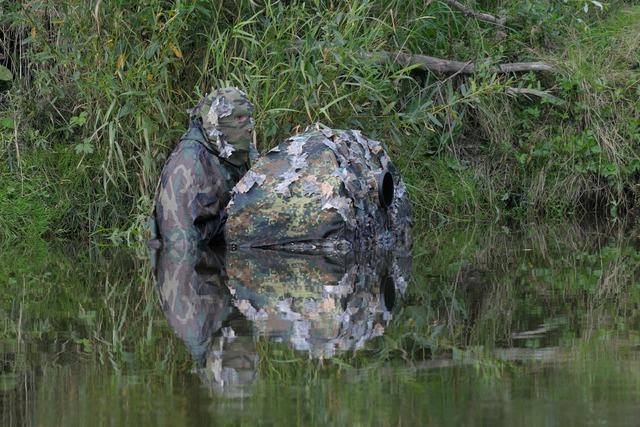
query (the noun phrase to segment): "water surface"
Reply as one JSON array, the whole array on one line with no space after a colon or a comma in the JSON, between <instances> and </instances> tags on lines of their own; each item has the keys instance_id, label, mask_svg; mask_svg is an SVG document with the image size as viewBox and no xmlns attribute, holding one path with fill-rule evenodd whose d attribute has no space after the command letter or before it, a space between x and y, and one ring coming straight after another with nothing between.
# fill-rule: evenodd
<instances>
[{"instance_id":1,"label":"water surface","mask_svg":"<svg viewBox=\"0 0 640 427\"><path fill-rule=\"evenodd\" d=\"M640 418L640 290L637 265L640 254L634 233L619 228L565 225L520 229L473 227L416 230L411 274L406 273L408 265L378 254L362 259L329 259L215 254L163 270L170 279L158 284L146 252L50 243L4 249L0 255L0 422L5 425L191 425L204 422L225 425L427 425L637 425Z\"/></svg>"}]
</instances>

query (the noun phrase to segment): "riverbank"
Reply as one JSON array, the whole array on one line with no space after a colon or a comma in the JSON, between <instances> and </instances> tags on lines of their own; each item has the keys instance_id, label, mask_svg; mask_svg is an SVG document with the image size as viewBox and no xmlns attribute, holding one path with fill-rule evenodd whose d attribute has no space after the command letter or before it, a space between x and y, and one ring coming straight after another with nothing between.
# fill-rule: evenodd
<instances>
[{"instance_id":1,"label":"riverbank","mask_svg":"<svg viewBox=\"0 0 640 427\"><path fill-rule=\"evenodd\" d=\"M0 61L14 74L0 94L0 241L7 242L38 237L109 238L116 242L143 240L158 172L186 125L186 109L211 87L231 84L244 88L257 105L258 146L263 152L304 125L319 121L336 128L357 128L384 142L406 178L416 216L431 222L555 219L588 215L620 217L636 210L639 193L640 94L640 8L623 1L606 2L570 1L475 2L476 9L507 19L504 27L469 17L442 1L408 2L398 0L381 4L366 1L335 4L330 1L284 4L270 0L259 6L247 1L211 3L202 1L173 5L155 0L142 5L33 5L21 2L0 2L3 40ZM367 54L380 51L421 54L476 63L474 74L446 74L424 71L418 66L379 61ZM495 64L541 60L553 66L554 72L496 73Z\"/></svg>"}]
</instances>

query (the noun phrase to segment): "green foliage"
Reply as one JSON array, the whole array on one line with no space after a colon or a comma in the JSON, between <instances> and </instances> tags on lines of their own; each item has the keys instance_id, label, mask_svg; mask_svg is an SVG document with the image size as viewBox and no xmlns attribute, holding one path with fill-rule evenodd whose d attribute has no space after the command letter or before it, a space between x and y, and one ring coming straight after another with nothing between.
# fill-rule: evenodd
<instances>
[{"instance_id":1,"label":"green foliage","mask_svg":"<svg viewBox=\"0 0 640 427\"><path fill-rule=\"evenodd\" d=\"M4 66L0 66L0 81L4 82L8 82L12 80L13 80L13 75L10 70L6 67Z\"/></svg>"},{"instance_id":2,"label":"green foliage","mask_svg":"<svg viewBox=\"0 0 640 427\"><path fill-rule=\"evenodd\" d=\"M42 183L35 180L26 180L22 183L16 182L6 175L2 175L0 179L0 214L3 218L0 229L0 241L12 240L21 237L29 239L38 238L46 233L51 226L53 213L48 208L47 204L50 194L42 187Z\"/></svg>"},{"instance_id":3,"label":"green foliage","mask_svg":"<svg viewBox=\"0 0 640 427\"><path fill-rule=\"evenodd\" d=\"M477 2L478 9L506 16L509 27L503 32L490 25L464 16L441 2L416 2L407 0L339 2L226 1L213 3L202 0L172 3L156 0L139 3L115 2L1 2L4 13L0 16L8 67L15 77L13 86L0 100L0 157L10 164L4 178L22 186L21 169L29 169L46 154L54 175L73 178L63 207L45 198L45 210L64 209L45 222L50 229L67 233L114 231L134 239L142 238L159 170L186 125L186 109L211 88L228 84L242 87L256 103L259 148L264 151L292 133L317 120L338 128L361 128L370 136L385 141L395 160L402 165L420 214L442 219L563 214L621 206L631 208L636 198L634 151L628 141L638 140L636 46L631 43L637 30L637 9L622 9L624 1L604 2L604 9L585 1L555 1ZM411 67L376 63L363 52L404 51L477 62L479 71L472 77L457 76L446 79ZM550 59L561 71L555 75L496 76L490 66L499 62L539 59ZM42 176L33 179L51 182L49 172L36 165ZM14 237L26 231L15 228ZM60 159L50 153L65 153Z\"/></svg>"}]
</instances>

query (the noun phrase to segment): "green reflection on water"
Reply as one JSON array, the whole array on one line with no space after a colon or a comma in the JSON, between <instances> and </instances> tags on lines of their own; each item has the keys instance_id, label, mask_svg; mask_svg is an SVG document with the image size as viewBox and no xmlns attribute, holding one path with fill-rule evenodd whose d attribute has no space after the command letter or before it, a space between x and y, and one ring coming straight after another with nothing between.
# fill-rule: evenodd
<instances>
[{"instance_id":1,"label":"green reflection on water","mask_svg":"<svg viewBox=\"0 0 640 427\"><path fill-rule=\"evenodd\" d=\"M365 349L322 359L292 350L289 345L260 338L252 341L258 361L250 395L234 400L204 386L187 349L165 320L145 254L96 248L74 248L52 245L7 249L0 256L0 342L2 369L0 376L0 421L4 425L36 424L41 425L128 424L189 425L212 419L216 424L393 425L407 424L460 425L522 424L533 425L634 425L638 418L640 393L638 252L636 242L625 231L563 225L512 231L500 228L457 228L415 233L413 278L383 336L370 340Z\"/></svg>"}]
</instances>

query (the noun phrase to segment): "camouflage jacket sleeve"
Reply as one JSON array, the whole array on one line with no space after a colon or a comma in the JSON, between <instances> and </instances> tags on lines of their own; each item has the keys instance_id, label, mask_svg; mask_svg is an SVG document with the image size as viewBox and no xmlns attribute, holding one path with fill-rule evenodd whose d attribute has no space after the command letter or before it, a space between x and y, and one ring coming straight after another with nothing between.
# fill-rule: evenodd
<instances>
[{"instance_id":1,"label":"camouflage jacket sleeve","mask_svg":"<svg viewBox=\"0 0 640 427\"><path fill-rule=\"evenodd\" d=\"M211 245L222 240L223 226L226 220L226 215L224 209L228 201L228 197L224 178L220 171L221 167L217 158L205 149L201 149L198 158L199 164L196 169L199 173L194 173L193 190L193 197L190 203L191 217L192 223L199 233L199 241Z\"/></svg>"},{"instance_id":2,"label":"camouflage jacket sleeve","mask_svg":"<svg viewBox=\"0 0 640 427\"><path fill-rule=\"evenodd\" d=\"M163 169L156 201L156 221L159 234L165 244L187 246L194 244L211 244L221 238L223 225L225 221L223 210L228 198L225 192L225 182L221 173L218 158L195 141L183 141L170 158Z\"/></svg>"}]
</instances>

